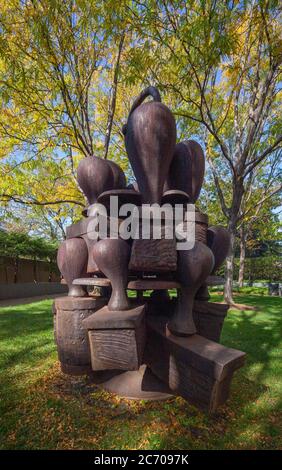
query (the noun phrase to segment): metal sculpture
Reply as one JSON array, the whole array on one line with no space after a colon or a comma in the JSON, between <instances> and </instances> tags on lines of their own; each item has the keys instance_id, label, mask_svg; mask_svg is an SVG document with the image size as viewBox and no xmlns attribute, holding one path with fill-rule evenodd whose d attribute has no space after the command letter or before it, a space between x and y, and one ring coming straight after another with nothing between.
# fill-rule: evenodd
<instances>
[{"instance_id":1,"label":"metal sculpture","mask_svg":"<svg viewBox=\"0 0 282 470\"><path fill-rule=\"evenodd\" d=\"M208 302L208 286L223 282L214 274L224 261L229 249L230 241L229 233L222 227L208 227L208 217L197 208L195 212L195 244L189 249L177 250L176 235L168 240L160 217L160 238L153 238L150 230L148 239L122 239L120 233L108 234L106 239L94 238L91 226L99 203L105 206L107 227L114 221L110 209L110 196L118 197L118 210L124 204L133 203L140 213L144 204L160 203L163 208L169 204L173 207L183 203L183 230L187 232L193 223L186 203L196 203L204 180L205 161L203 150L196 141L188 140L176 144L176 127L173 114L162 102L157 88L147 87L134 102L123 130L126 148L136 181L127 186L125 175L117 164L92 156L82 160L78 168L78 182L90 205L84 212L85 218L67 228L67 239L58 250L58 265L69 288L69 296L55 300L55 334L62 371L71 374L84 374L91 371L91 379L107 390L129 398L165 399L172 394L180 395L190 402L213 413L228 397L230 384L234 371L243 365L245 353L219 345L221 329L228 309L225 305ZM87 294L90 286L103 289L103 295ZM115 220L119 227L124 222L124 213ZM169 298L169 289L176 289L177 297ZM128 290L137 292L136 298L128 298ZM142 292L152 290L151 297L144 297ZM140 231L145 225L144 217L138 225ZM143 103L150 95L154 100ZM174 214L171 221L177 223Z\"/></svg>"},{"instance_id":2,"label":"metal sculpture","mask_svg":"<svg viewBox=\"0 0 282 470\"><path fill-rule=\"evenodd\" d=\"M205 160L203 151L200 145L196 141L188 140L187 141L181 142L176 145L166 185L167 189L177 189L183 191L189 195L190 202L195 203L199 196L203 182L205 169Z\"/></svg>"},{"instance_id":3,"label":"metal sculpture","mask_svg":"<svg viewBox=\"0 0 282 470\"><path fill-rule=\"evenodd\" d=\"M176 126L174 117L170 110L162 103L158 92L154 87L149 87L139 96L132 106L128 119L127 124L124 128L125 140L125 144L129 160L131 164L143 199L143 203L160 203L164 184L167 177L176 142ZM151 95L154 100L143 104L143 100Z\"/></svg>"}]
</instances>

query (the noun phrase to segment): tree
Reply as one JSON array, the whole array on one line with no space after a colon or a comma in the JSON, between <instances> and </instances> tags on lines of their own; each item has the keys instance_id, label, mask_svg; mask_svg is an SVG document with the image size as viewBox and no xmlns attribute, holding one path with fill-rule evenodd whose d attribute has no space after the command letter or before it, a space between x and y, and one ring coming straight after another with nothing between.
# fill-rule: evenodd
<instances>
[{"instance_id":1,"label":"tree","mask_svg":"<svg viewBox=\"0 0 282 470\"><path fill-rule=\"evenodd\" d=\"M270 251L273 243L281 238L281 235L279 231L281 227L279 220L279 215L275 210L274 212L275 206L274 201L271 201L269 205L265 204L262 207L258 206L258 210L249 218L242 222L239 229L239 262L238 283L239 287L243 287L245 268L245 261L248 253L252 253L252 255L257 252L263 255L266 250ZM276 204L278 206L280 202L277 197Z\"/></svg>"},{"instance_id":2,"label":"tree","mask_svg":"<svg viewBox=\"0 0 282 470\"><path fill-rule=\"evenodd\" d=\"M279 150L282 143L280 73L281 57L281 31L278 2L266 0L242 2L227 2L220 0L166 1L150 0L143 2L106 2L77 0L66 2L59 0L12 0L8 3L2 0L0 18L1 33L0 50L0 95L2 111L0 125L0 156L3 162L0 199L8 206L10 201L41 207L52 206L57 213L61 204L84 206L84 200L76 181L75 169L80 158L95 153L104 158L114 158L126 169L121 128L129 109L132 97L141 86L153 84L160 88L176 116L179 138L197 135L205 145L209 169L224 218L231 235L231 252L227 262L225 299L231 303L235 236L240 225L251 212L248 203L249 187L255 187L257 176L264 165L270 165L275 152ZM269 188L266 196L279 190L280 186L276 182Z\"/></svg>"},{"instance_id":3,"label":"tree","mask_svg":"<svg viewBox=\"0 0 282 470\"><path fill-rule=\"evenodd\" d=\"M3 172L4 180L1 190L1 200L42 206L66 203L84 206L84 200L76 180L75 169L80 158L95 153L103 157L114 156L118 160L121 153L115 135L121 137L121 131L114 126L114 114L118 104L117 94L125 34L124 27L114 15L112 7L104 8L104 2L72 0L68 2L57 0L24 1L13 0L8 4L2 0L0 17L1 33L0 88L1 110L0 133L1 141L0 156L5 159ZM114 154L109 152L110 141L115 149ZM45 184L48 179L45 191L40 190ZM53 191L46 189L53 185Z\"/></svg>"},{"instance_id":4,"label":"tree","mask_svg":"<svg viewBox=\"0 0 282 470\"><path fill-rule=\"evenodd\" d=\"M219 201L231 236L231 250L227 262L225 300L231 304L235 237L238 225L244 217L243 203L250 179L258 165L264 162L275 151L280 148L282 143L280 73L281 57L281 24L279 20L280 10L276 1L243 2L199 1L189 2L173 1L137 3L130 8L131 21L143 39L143 48L132 52L132 64L142 61L143 67L139 69L139 78L156 84L167 93L174 105L175 114L180 120L179 124L192 134L196 132L202 136ZM274 186L270 191L278 191L281 187Z\"/></svg>"},{"instance_id":5,"label":"tree","mask_svg":"<svg viewBox=\"0 0 282 470\"><path fill-rule=\"evenodd\" d=\"M27 233L11 232L7 232L3 230L0 230L0 249L1 255L14 259L14 282L17 282L19 259L21 257L34 259L34 266L36 266L36 261L37 259L49 261L51 267L56 258L57 246L57 242L52 242L36 237L30 237Z\"/></svg>"}]
</instances>

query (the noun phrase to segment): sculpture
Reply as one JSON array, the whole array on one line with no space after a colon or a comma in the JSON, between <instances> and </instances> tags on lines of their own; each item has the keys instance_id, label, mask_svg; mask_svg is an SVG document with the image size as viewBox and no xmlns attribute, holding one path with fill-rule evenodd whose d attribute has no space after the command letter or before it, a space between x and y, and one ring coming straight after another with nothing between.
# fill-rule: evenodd
<instances>
[{"instance_id":1,"label":"sculpture","mask_svg":"<svg viewBox=\"0 0 282 470\"><path fill-rule=\"evenodd\" d=\"M228 254L230 235L223 227L208 227L208 217L197 208L195 214L195 242L191 249L176 250L176 234L170 239L165 237L165 225L160 215L160 237L153 240L150 228L149 239L122 239L120 234L108 235L107 239L92 238L90 228L98 203L103 204L107 212L107 225L111 225L114 216L110 213L110 196L118 196L118 207L129 202L136 205L138 214L142 212L143 204L171 204L172 209L178 204L183 203L184 233L192 224L186 204L197 202L203 182L205 163L203 150L196 141L188 140L176 144L176 127L173 114L162 102L157 88L147 87L134 102L123 130L126 148L136 181L127 187L124 173L117 165L94 156L83 159L78 166L78 181L89 203L85 219L67 228L67 239L58 250L58 265L69 287L69 296L55 301L55 320L57 344L63 372L80 374L90 369L92 379L108 390L132 398L165 398L171 394L179 394L189 401L211 412L226 401L232 376L235 370L243 365L245 353L219 345L221 330L228 306L208 302L208 286L223 281L214 275ZM104 296L87 296L87 285L104 288ZM75 355L73 334L77 345L83 341L83 362ZM177 298L171 299L167 292L173 288L177 290ZM128 299L127 290L138 292L135 299ZM151 298L143 298L143 291L152 290ZM144 217L138 225L140 232L145 223ZM118 227L124 220L124 216L118 216ZM149 95L153 101L143 103ZM174 214L171 221L176 223ZM62 314L67 309L68 315Z\"/></svg>"}]
</instances>

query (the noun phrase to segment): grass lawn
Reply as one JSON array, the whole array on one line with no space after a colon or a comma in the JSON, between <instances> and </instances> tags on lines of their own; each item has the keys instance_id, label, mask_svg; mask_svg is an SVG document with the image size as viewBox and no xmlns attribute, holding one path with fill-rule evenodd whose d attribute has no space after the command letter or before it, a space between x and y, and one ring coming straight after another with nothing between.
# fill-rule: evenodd
<instances>
[{"instance_id":1,"label":"grass lawn","mask_svg":"<svg viewBox=\"0 0 282 470\"><path fill-rule=\"evenodd\" d=\"M247 365L235 374L231 391L231 399L214 416L210 418L178 397L165 402L136 402L124 400L100 391L83 378L72 378L64 376L59 370L53 338L51 304L50 300L0 309L0 449L182 449L281 449L282 367L282 343L281 339L282 323L282 299L267 296L236 294L235 302L260 307L255 311L243 311L231 310L224 326L222 344L248 352ZM213 300L222 299L214 293Z\"/></svg>"}]
</instances>

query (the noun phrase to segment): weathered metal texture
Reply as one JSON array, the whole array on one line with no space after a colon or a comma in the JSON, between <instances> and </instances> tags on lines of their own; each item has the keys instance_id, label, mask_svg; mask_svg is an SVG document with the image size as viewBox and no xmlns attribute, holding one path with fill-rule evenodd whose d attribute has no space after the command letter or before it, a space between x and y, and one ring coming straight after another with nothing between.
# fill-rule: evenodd
<instances>
[{"instance_id":1,"label":"weathered metal texture","mask_svg":"<svg viewBox=\"0 0 282 470\"><path fill-rule=\"evenodd\" d=\"M61 364L63 372L73 375L82 375L91 372L91 363L89 343L87 332L82 325L83 320L105 305L107 299L86 297L78 298L63 297L55 300L55 315L54 330L55 334L59 360Z\"/></svg>"},{"instance_id":2,"label":"weathered metal texture","mask_svg":"<svg viewBox=\"0 0 282 470\"><path fill-rule=\"evenodd\" d=\"M138 370L142 363L144 347L146 338L145 321L145 305L140 305L126 311L110 311L107 306L98 311L93 315L84 320L83 325L88 330L91 354L92 369L95 371L102 370Z\"/></svg>"},{"instance_id":3,"label":"weathered metal texture","mask_svg":"<svg viewBox=\"0 0 282 470\"><path fill-rule=\"evenodd\" d=\"M79 277L85 277L87 272L88 252L87 246L85 242L82 238L72 238L62 242L58 250L57 257L57 262L59 269L65 280L68 286L69 290L68 296L74 296L79 297L87 295L87 291L85 287L81 286L74 286L72 283L73 280Z\"/></svg>"},{"instance_id":4,"label":"weathered metal texture","mask_svg":"<svg viewBox=\"0 0 282 470\"><path fill-rule=\"evenodd\" d=\"M92 218L85 218L87 219L83 219L76 223L71 225L66 228L66 238L69 239L77 237L81 237L82 235L87 234L88 228L89 223L91 222Z\"/></svg>"},{"instance_id":5,"label":"weathered metal texture","mask_svg":"<svg viewBox=\"0 0 282 470\"><path fill-rule=\"evenodd\" d=\"M186 192L179 190L168 190L163 193L161 201L161 204L172 204L170 205L174 206L177 204L188 204L190 201L190 197Z\"/></svg>"},{"instance_id":6,"label":"weathered metal texture","mask_svg":"<svg viewBox=\"0 0 282 470\"><path fill-rule=\"evenodd\" d=\"M193 308L193 318L199 335L203 336L208 339L216 342L220 342L221 331L222 331L224 321L228 311L229 306L225 304L216 303L212 302L202 301L195 300Z\"/></svg>"},{"instance_id":7,"label":"weathered metal texture","mask_svg":"<svg viewBox=\"0 0 282 470\"><path fill-rule=\"evenodd\" d=\"M165 187L166 190L170 190L177 189L186 192L190 197L190 202L195 203L199 196L203 182L205 170L205 159L203 151L200 145L195 140L188 140L179 143L176 145L167 180Z\"/></svg>"},{"instance_id":8,"label":"weathered metal texture","mask_svg":"<svg viewBox=\"0 0 282 470\"><path fill-rule=\"evenodd\" d=\"M172 392L166 384L158 379L144 363L138 370L134 371L97 371L92 373L90 379L102 389L128 399L139 400L166 400L172 396Z\"/></svg>"},{"instance_id":9,"label":"weathered metal texture","mask_svg":"<svg viewBox=\"0 0 282 470\"><path fill-rule=\"evenodd\" d=\"M128 243L121 239L105 239L96 243L93 248L93 257L95 262L100 270L106 277L110 279L112 287L112 294L108 306L109 310L130 310L130 304L126 294L126 290L128 279L128 267L131 249Z\"/></svg>"},{"instance_id":10,"label":"weathered metal texture","mask_svg":"<svg viewBox=\"0 0 282 470\"><path fill-rule=\"evenodd\" d=\"M110 207L111 196L116 196L118 199L118 210L120 209L121 205L126 204L133 204L137 206L141 206L141 194L133 189L129 189L128 188L124 189L116 189L103 192L98 198L98 202L104 205L108 210Z\"/></svg>"},{"instance_id":11,"label":"weathered metal texture","mask_svg":"<svg viewBox=\"0 0 282 470\"><path fill-rule=\"evenodd\" d=\"M176 142L176 127L175 120L171 112L161 101L158 91L151 86L138 97L131 110L125 130L125 143L128 156L141 193L143 203L160 203L163 190L164 183L167 177ZM142 103L145 98L150 95L154 97L154 101Z\"/></svg>"},{"instance_id":12,"label":"weathered metal texture","mask_svg":"<svg viewBox=\"0 0 282 470\"><path fill-rule=\"evenodd\" d=\"M184 250L178 251L178 266L177 273L178 279L181 284L181 289L179 290L178 301L175 313L168 324L168 328L173 334L181 336L193 335L197 331L194 323L192 314L194 298L197 291L211 272L214 265L214 257L210 249L202 243L196 241L194 247L190 250Z\"/></svg>"},{"instance_id":13,"label":"weathered metal texture","mask_svg":"<svg viewBox=\"0 0 282 470\"><path fill-rule=\"evenodd\" d=\"M166 328L167 317L150 317L147 321L147 343L144 357L146 362L155 374L168 385L171 390L193 404L212 413L221 405L225 403L229 395L229 388L234 371L244 364L245 356L243 352L225 347L198 335L183 338L172 335Z\"/></svg>"},{"instance_id":14,"label":"weathered metal texture","mask_svg":"<svg viewBox=\"0 0 282 470\"><path fill-rule=\"evenodd\" d=\"M215 261L213 272L214 272L221 266L225 259L228 253L230 246L230 234L224 227L218 226L212 226L208 228L207 235L207 242L214 255Z\"/></svg>"},{"instance_id":15,"label":"weathered metal texture","mask_svg":"<svg viewBox=\"0 0 282 470\"><path fill-rule=\"evenodd\" d=\"M233 371L244 363L244 353L226 348L212 341L219 341L228 306L195 300L208 298L207 285L220 282L215 276L210 276L224 261L229 249L229 233L221 227L208 227L208 217L197 210L195 216L195 245L193 250L176 252L176 240L162 238L125 241L119 237L118 228L127 215L117 218L117 231L111 239L92 240L91 223L99 202L108 208L111 194L119 197L118 207L125 203L134 203L141 212L141 203L181 204L196 202L204 179L205 161L201 146L193 140L176 143L176 127L173 115L162 102L157 88L149 87L140 94L132 106L124 132L126 149L137 181L127 187L124 173L115 163L95 157L84 158L78 167L78 181L90 204L86 212L87 218L68 228L67 238L58 251L58 265L70 289L69 296L86 295L87 284L107 288L107 298L69 297L57 300L54 307L54 330L62 371L73 374L90 373L90 357L92 361L91 378L105 389L130 398L162 399L168 397L172 392L212 412L227 399ZM126 295L126 288L136 290L138 295L132 307ZM148 301L145 319L143 290L156 290ZM185 207L184 228L191 223L189 208ZM178 288L178 297L170 300L167 289ZM142 103L147 96L152 96L154 101ZM105 214L108 233L111 219ZM145 280L139 276L146 271L150 273ZM148 364L161 381L156 378L144 363ZM88 278L86 273L106 278ZM158 222L163 230L163 214ZM146 336L148 340L143 354Z\"/></svg>"},{"instance_id":16,"label":"weathered metal texture","mask_svg":"<svg viewBox=\"0 0 282 470\"><path fill-rule=\"evenodd\" d=\"M209 275L203 284L199 289L196 294L195 299L205 301L209 300L210 296L208 289L208 286L221 286L224 284L225 280L222 276Z\"/></svg>"},{"instance_id":17,"label":"weathered metal texture","mask_svg":"<svg viewBox=\"0 0 282 470\"><path fill-rule=\"evenodd\" d=\"M96 202L99 195L103 192L108 190L113 189L114 183L114 175L112 167L107 160L94 156L88 156L90 157L83 158L80 162L77 169L77 179L80 187L87 198L90 205Z\"/></svg>"},{"instance_id":18,"label":"weathered metal texture","mask_svg":"<svg viewBox=\"0 0 282 470\"><path fill-rule=\"evenodd\" d=\"M177 267L177 262L176 239L167 239L163 238L158 240L152 239L142 239L133 241L129 266L129 270L140 272L167 272L176 271Z\"/></svg>"},{"instance_id":19,"label":"weathered metal texture","mask_svg":"<svg viewBox=\"0 0 282 470\"><path fill-rule=\"evenodd\" d=\"M92 254L94 245L97 243L97 240L93 240L88 237L88 235L84 234L86 235L82 235L82 237L86 244L87 245L88 255L87 269L86 270L88 274L90 274L97 273L99 270L95 262L94 261Z\"/></svg>"},{"instance_id":20,"label":"weathered metal texture","mask_svg":"<svg viewBox=\"0 0 282 470\"><path fill-rule=\"evenodd\" d=\"M111 168L113 175L113 188L116 189L122 189L126 188L126 178L124 173L122 169L114 162L110 160L107 160L107 162Z\"/></svg>"},{"instance_id":21,"label":"weathered metal texture","mask_svg":"<svg viewBox=\"0 0 282 470\"><path fill-rule=\"evenodd\" d=\"M208 220L208 216L200 211L200 210L196 208L195 211L194 218L193 220L193 218L189 211L185 213L183 227L184 231L187 230L187 227L194 219L195 222L195 240L207 244L207 240Z\"/></svg>"},{"instance_id":22,"label":"weathered metal texture","mask_svg":"<svg viewBox=\"0 0 282 470\"><path fill-rule=\"evenodd\" d=\"M210 295L208 289L208 287L205 282L198 290L195 296L195 299L203 301L208 301L210 299Z\"/></svg>"},{"instance_id":23,"label":"weathered metal texture","mask_svg":"<svg viewBox=\"0 0 282 470\"><path fill-rule=\"evenodd\" d=\"M219 342L224 321L228 311L228 305L219 303L195 300L193 306L193 318L198 334L212 341ZM172 316L177 304L177 298L171 298L167 295L164 297L160 296L159 292L167 294L166 291L155 291L151 296L148 302L148 314L155 316L166 316L168 321Z\"/></svg>"},{"instance_id":24,"label":"weathered metal texture","mask_svg":"<svg viewBox=\"0 0 282 470\"><path fill-rule=\"evenodd\" d=\"M129 280L127 285L127 289L132 290L142 291L151 290L156 290L154 289L160 290L175 289L180 288L180 283L174 280L170 280L158 278L153 278L151 279L139 279ZM82 278L76 279L72 282L76 285L94 286L107 287L111 286L111 281L107 278L92 277L94 278Z\"/></svg>"},{"instance_id":25,"label":"weathered metal texture","mask_svg":"<svg viewBox=\"0 0 282 470\"><path fill-rule=\"evenodd\" d=\"M111 283L109 279L102 277L103 278L95 277L90 277L88 278L79 278L74 280L73 283L75 285L94 286L100 287L104 287L106 288L111 286Z\"/></svg>"}]
</instances>

